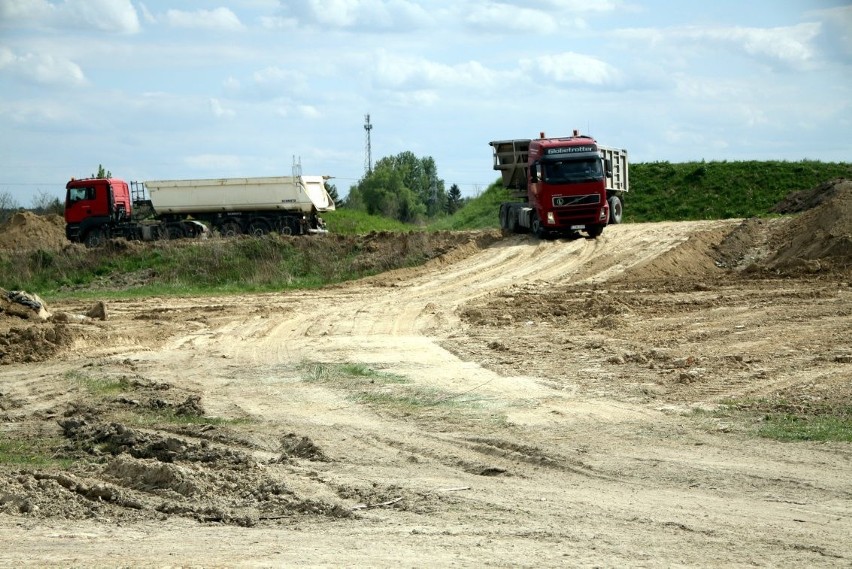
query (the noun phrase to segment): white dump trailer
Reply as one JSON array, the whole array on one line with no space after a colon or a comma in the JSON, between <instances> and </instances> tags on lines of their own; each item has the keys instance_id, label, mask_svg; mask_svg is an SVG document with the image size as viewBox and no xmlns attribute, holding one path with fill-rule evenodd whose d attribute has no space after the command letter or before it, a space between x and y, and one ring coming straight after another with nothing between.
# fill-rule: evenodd
<instances>
[{"instance_id":1,"label":"white dump trailer","mask_svg":"<svg viewBox=\"0 0 852 569\"><path fill-rule=\"evenodd\" d=\"M274 231L286 234L299 234L325 232L320 213L335 210L335 205L325 186L326 176L283 176L276 177L167 180L152 180L143 182L156 217L169 221L174 221L180 218L190 218L208 223L224 235L231 235L243 233L259 235Z\"/></svg>"},{"instance_id":2,"label":"white dump trailer","mask_svg":"<svg viewBox=\"0 0 852 569\"><path fill-rule=\"evenodd\" d=\"M321 214L335 209L335 205L325 186L326 176L300 176L286 177L233 178L213 179L157 180L127 183L119 178L98 178L72 179L66 186L66 234L69 240L95 247L108 238L119 237L135 240L171 239L207 235L212 228L225 236L244 234L261 235L274 231L286 235L298 235L327 232Z\"/></svg>"}]
</instances>

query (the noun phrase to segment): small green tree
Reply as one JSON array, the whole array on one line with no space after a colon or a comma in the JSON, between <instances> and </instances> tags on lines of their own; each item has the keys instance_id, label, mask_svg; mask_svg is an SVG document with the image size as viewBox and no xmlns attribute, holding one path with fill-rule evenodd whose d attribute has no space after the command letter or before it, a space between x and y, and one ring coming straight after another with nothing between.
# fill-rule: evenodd
<instances>
[{"instance_id":1,"label":"small green tree","mask_svg":"<svg viewBox=\"0 0 852 569\"><path fill-rule=\"evenodd\" d=\"M92 174L94 175L90 176L93 178L102 179L111 178L112 176L111 172L107 170L105 170L103 166L99 164L97 175Z\"/></svg>"},{"instance_id":2,"label":"small green tree","mask_svg":"<svg viewBox=\"0 0 852 569\"><path fill-rule=\"evenodd\" d=\"M326 182L325 185L327 191L329 195L332 199L336 205L340 202L340 200L336 186L332 183Z\"/></svg>"},{"instance_id":3,"label":"small green tree","mask_svg":"<svg viewBox=\"0 0 852 569\"><path fill-rule=\"evenodd\" d=\"M449 214L453 214L461 208L463 201L460 189L456 184L452 184L447 195L445 211Z\"/></svg>"}]
</instances>

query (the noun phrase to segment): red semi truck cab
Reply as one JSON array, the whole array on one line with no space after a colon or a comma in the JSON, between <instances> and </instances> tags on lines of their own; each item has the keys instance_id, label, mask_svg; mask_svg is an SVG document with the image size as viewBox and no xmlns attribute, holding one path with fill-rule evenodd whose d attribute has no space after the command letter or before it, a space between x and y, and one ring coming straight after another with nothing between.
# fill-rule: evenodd
<instances>
[{"instance_id":1,"label":"red semi truck cab","mask_svg":"<svg viewBox=\"0 0 852 569\"><path fill-rule=\"evenodd\" d=\"M132 204L129 187L125 181L114 178L88 178L86 179L71 179L66 185L65 217L67 238L73 242L86 242L91 233L102 234L102 228L130 219Z\"/></svg>"},{"instance_id":2,"label":"red semi truck cab","mask_svg":"<svg viewBox=\"0 0 852 569\"><path fill-rule=\"evenodd\" d=\"M591 237L596 237L610 221L621 222L622 196L627 190L627 151L600 146L592 137L581 135L576 131L572 137L546 138L542 132L539 139L521 139L491 142L494 152L494 169L501 171L504 186L512 190L518 202L502 204L500 214L502 227L511 231L528 230L537 235L567 234L584 229Z\"/></svg>"}]
</instances>

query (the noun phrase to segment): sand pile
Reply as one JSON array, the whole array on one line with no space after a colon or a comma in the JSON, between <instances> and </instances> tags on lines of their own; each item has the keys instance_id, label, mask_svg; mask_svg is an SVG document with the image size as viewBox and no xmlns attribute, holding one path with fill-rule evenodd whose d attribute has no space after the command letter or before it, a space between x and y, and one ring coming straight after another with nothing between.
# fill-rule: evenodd
<instances>
[{"instance_id":1,"label":"sand pile","mask_svg":"<svg viewBox=\"0 0 852 569\"><path fill-rule=\"evenodd\" d=\"M65 222L61 216L54 214L42 216L30 212L24 211L14 214L8 222L0 226L0 249L59 250L69 244L65 234Z\"/></svg>"},{"instance_id":2,"label":"sand pile","mask_svg":"<svg viewBox=\"0 0 852 569\"><path fill-rule=\"evenodd\" d=\"M802 268L811 272L838 269L844 270L852 267L852 181L841 179L821 185L807 192L794 194L778 206L787 202L787 207L804 207L804 211L774 232L771 241L777 245L775 253L766 262L768 268L784 271ZM808 209L807 204L816 204Z\"/></svg>"}]
</instances>

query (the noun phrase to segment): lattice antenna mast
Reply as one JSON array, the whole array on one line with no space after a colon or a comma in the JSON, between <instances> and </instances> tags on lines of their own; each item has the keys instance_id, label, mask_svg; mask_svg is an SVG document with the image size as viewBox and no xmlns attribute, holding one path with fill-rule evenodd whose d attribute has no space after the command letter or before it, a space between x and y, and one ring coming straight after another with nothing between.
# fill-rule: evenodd
<instances>
[{"instance_id":1,"label":"lattice antenna mast","mask_svg":"<svg viewBox=\"0 0 852 569\"><path fill-rule=\"evenodd\" d=\"M368 175L372 172L371 145L371 131L373 126L370 122L370 115L366 113L364 128L366 132L365 161L365 170Z\"/></svg>"}]
</instances>

